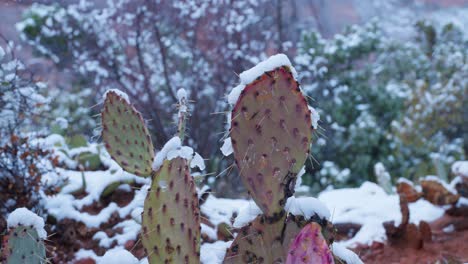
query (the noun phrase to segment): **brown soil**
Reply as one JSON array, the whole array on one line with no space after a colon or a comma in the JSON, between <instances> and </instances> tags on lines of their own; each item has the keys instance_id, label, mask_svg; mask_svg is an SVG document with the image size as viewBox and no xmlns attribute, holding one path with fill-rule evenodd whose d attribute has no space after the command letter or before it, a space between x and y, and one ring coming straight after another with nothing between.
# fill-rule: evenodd
<instances>
[{"instance_id":1,"label":"brown soil","mask_svg":"<svg viewBox=\"0 0 468 264\"><path fill-rule=\"evenodd\" d=\"M387 243L374 242L371 246L363 245L358 246L354 250L361 258L364 262L369 264L376 263L400 263L404 264L423 263L464 263L468 262L468 229L464 228L460 223L468 222L468 218L464 217L453 217L445 214L442 218L430 224L432 231L432 241L428 242L424 242L423 248L418 250L410 247L405 247L391 246ZM441 229L454 224L455 228L454 232L445 232ZM459 229L456 227L463 227Z\"/></svg>"}]
</instances>

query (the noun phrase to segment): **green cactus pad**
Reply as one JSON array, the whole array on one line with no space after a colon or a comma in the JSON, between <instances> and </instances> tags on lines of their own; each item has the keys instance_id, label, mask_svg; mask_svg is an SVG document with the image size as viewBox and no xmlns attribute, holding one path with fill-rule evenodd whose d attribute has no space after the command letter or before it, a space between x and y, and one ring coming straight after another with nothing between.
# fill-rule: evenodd
<instances>
[{"instance_id":1,"label":"green cactus pad","mask_svg":"<svg viewBox=\"0 0 468 264\"><path fill-rule=\"evenodd\" d=\"M225 258L223 263L281 263L285 262L289 247L289 245L301 229L295 222L287 220L285 214L274 222L273 222L263 215L259 215L255 220L240 229L239 233L227 251Z\"/></svg>"},{"instance_id":2,"label":"green cactus pad","mask_svg":"<svg viewBox=\"0 0 468 264\"><path fill-rule=\"evenodd\" d=\"M154 155L154 150L150 135L141 114L123 98L113 91L109 91L106 96L103 109L101 113L102 123L102 136L107 150L115 161L126 171L141 176L147 176L151 175L152 169L152 163Z\"/></svg>"},{"instance_id":3,"label":"green cactus pad","mask_svg":"<svg viewBox=\"0 0 468 264\"><path fill-rule=\"evenodd\" d=\"M281 211L288 197L294 193L294 187L296 176L304 164L309 152L312 134L311 114L304 96L301 92L297 83L288 67L284 66L265 73L245 87L233 109L230 131L235 159L243 181L253 199L267 216L271 216Z\"/></svg>"},{"instance_id":4,"label":"green cactus pad","mask_svg":"<svg viewBox=\"0 0 468 264\"><path fill-rule=\"evenodd\" d=\"M156 173L144 204L144 211L142 217L142 241L146 251L148 258L150 264L163 263L199 263L200 247L200 215L198 202L198 198L194 182L189 172L188 162L185 159L179 158L164 161L163 165Z\"/></svg>"},{"instance_id":5,"label":"green cactus pad","mask_svg":"<svg viewBox=\"0 0 468 264\"><path fill-rule=\"evenodd\" d=\"M7 264L21 264L25 263L32 264L39 264L46 263L46 252L43 240L39 238L37 230L35 228L27 226L18 226L14 228L10 228L9 232L6 238L5 248L3 250L3 258Z\"/></svg>"}]
</instances>

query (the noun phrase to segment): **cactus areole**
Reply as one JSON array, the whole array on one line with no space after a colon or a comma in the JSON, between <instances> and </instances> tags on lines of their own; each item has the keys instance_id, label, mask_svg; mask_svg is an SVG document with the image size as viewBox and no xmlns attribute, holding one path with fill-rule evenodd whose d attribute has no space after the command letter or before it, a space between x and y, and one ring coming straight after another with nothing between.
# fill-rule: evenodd
<instances>
[{"instance_id":1,"label":"cactus areole","mask_svg":"<svg viewBox=\"0 0 468 264\"><path fill-rule=\"evenodd\" d=\"M232 111L231 125L230 132L235 159L243 181L250 194L267 217L278 217L282 210L288 197L293 195L296 176L304 164L309 152L313 128L311 121L311 114L306 99L299 88L299 84L295 79L289 66L281 66L271 71L265 72L251 83L247 84L241 93Z\"/></svg>"}]
</instances>

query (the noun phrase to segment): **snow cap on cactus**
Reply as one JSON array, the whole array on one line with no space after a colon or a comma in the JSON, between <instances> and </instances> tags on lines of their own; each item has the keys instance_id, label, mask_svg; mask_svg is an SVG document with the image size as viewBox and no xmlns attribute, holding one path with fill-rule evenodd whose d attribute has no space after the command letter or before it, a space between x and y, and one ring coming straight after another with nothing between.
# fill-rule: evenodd
<instances>
[{"instance_id":1,"label":"snow cap on cactus","mask_svg":"<svg viewBox=\"0 0 468 264\"><path fill-rule=\"evenodd\" d=\"M151 163L154 156L154 150L151 138L142 116L129 102L128 96L124 93L118 90L109 90L105 95L104 107L101 113L102 123L102 137L106 148L111 156L125 171L141 176L149 176L152 171Z\"/></svg>"},{"instance_id":2,"label":"snow cap on cactus","mask_svg":"<svg viewBox=\"0 0 468 264\"><path fill-rule=\"evenodd\" d=\"M334 259L326 241L322 235L320 224L312 222L304 227L296 237L290 246L286 262L286 264L334 264Z\"/></svg>"},{"instance_id":3,"label":"snow cap on cactus","mask_svg":"<svg viewBox=\"0 0 468 264\"><path fill-rule=\"evenodd\" d=\"M47 234L44 228L44 220L33 212L23 207L22 208L18 208L13 211L9 215L7 219L7 224L8 228L14 228L20 226L29 226L36 230L39 238L44 239L46 238Z\"/></svg>"},{"instance_id":4,"label":"snow cap on cactus","mask_svg":"<svg viewBox=\"0 0 468 264\"><path fill-rule=\"evenodd\" d=\"M44 244L44 240L47 235L44 229L44 222L42 218L25 208L18 208L9 215L7 220L8 232L4 238L5 247L3 248L2 257L7 263L12 264L28 263L35 264L46 263L46 252Z\"/></svg>"},{"instance_id":5,"label":"snow cap on cactus","mask_svg":"<svg viewBox=\"0 0 468 264\"><path fill-rule=\"evenodd\" d=\"M190 162L190 167L193 168L197 167L201 170L205 169L204 161L200 154L196 152L190 147L186 146L182 146L182 142L178 136L174 136L176 137L171 138L157 154L154 158L152 165L153 170L156 171L162 166L165 160L171 160L175 158L180 157L185 159Z\"/></svg>"},{"instance_id":6,"label":"snow cap on cactus","mask_svg":"<svg viewBox=\"0 0 468 264\"><path fill-rule=\"evenodd\" d=\"M309 152L313 128L311 120L311 112L295 78L296 73L285 55L281 54L271 57L251 69L241 73L241 86L236 87L228 97L229 103L233 104L230 132L232 148L243 181L252 197L266 215L271 216L280 213L286 203L286 199L294 193L294 185L297 174L304 164ZM228 154L229 140L222 151Z\"/></svg>"}]
</instances>

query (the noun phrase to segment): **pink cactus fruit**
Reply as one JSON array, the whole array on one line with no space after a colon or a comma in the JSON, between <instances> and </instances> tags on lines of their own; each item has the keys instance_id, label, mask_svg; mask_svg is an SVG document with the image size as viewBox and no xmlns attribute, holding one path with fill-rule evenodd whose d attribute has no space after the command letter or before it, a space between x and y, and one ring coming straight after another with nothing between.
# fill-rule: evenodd
<instances>
[{"instance_id":1,"label":"pink cactus fruit","mask_svg":"<svg viewBox=\"0 0 468 264\"><path fill-rule=\"evenodd\" d=\"M286 264L334 264L334 259L330 250L324 238L321 233L321 228L319 224L312 222L304 227L292 242L290 246L286 262Z\"/></svg>"}]
</instances>

